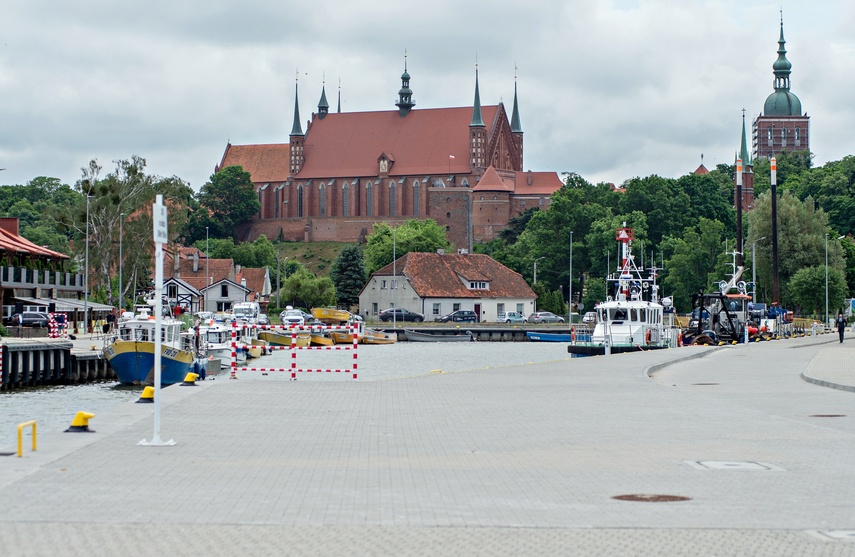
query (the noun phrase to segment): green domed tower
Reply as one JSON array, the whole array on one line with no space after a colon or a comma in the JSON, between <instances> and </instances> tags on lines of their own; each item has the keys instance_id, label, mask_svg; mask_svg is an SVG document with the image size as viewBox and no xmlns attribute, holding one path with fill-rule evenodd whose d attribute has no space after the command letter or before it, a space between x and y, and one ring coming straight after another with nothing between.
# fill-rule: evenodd
<instances>
[{"instance_id":1,"label":"green domed tower","mask_svg":"<svg viewBox=\"0 0 855 557\"><path fill-rule=\"evenodd\" d=\"M774 92L767 97L762 114L755 119L753 127L753 153L755 159L760 157L769 158L784 151L788 152L809 150L809 117L802 110L801 102L797 96L790 91L790 76L792 65L786 56L783 22L781 19L777 58L773 64L774 82Z\"/></svg>"}]
</instances>

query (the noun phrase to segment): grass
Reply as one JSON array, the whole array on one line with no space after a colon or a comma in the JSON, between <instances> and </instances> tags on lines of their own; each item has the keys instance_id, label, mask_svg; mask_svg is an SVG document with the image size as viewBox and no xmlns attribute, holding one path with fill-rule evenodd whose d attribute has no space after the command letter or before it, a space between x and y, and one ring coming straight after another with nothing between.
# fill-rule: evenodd
<instances>
[{"instance_id":1,"label":"grass","mask_svg":"<svg viewBox=\"0 0 855 557\"><path fill-rule=\"evenodd\" d=\"M311 243L295 242L282 242L277 245L282 258L287 257L289 261L296 261L300 263L317 276L327 276L335 260L343 249L352 243L334 242L315 242Z\"/></svg>"}]
</instances>

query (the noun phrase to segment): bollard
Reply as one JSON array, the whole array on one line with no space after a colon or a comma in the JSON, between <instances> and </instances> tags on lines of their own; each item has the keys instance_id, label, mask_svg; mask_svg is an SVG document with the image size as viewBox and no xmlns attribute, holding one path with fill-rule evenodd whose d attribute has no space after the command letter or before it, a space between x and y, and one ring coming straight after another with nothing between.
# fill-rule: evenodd
<instances>
[{"instance_id":1,"label":"bollard","mask_svg":"<svg viewBox=\"0 0 855 557\"><path fill-rule=\"evenodd\" d=\"M139 403L154 403L154 387L148 386L144 388L144 389L139 398L136 402Z\"/></svg>"},{"instance_id":2,"label":"bollard","mask_svg":"<svg viewBox=\"0 0 855 557\"><path fill-rule=\"evenodd\" d=\"M64 431L67 432L94 432L94 430L90 430L88 424L89 419L94 418L95 414L83 411L79 411L73 419L69 428Z\"/></svg>"},{"instance_id":3,"label":"bollard","mask_svg":"<svg viewBox=\"0 0 855 557\"><path fill-rule=\"evenodd\" d=\"M195 382L199 375L192 372L188 372L185 377L182 383L182 386L196 386Z\"/></svg>"}]
</instances>

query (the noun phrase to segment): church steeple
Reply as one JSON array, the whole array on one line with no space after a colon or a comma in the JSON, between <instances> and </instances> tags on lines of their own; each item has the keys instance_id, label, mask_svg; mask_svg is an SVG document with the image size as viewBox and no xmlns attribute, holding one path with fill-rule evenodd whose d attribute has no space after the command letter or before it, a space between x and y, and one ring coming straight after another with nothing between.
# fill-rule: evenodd
<instances>
[{"instance_id":1,"label":"church steeple","mask_svg":"<svg viewBox=\"0 0 855 557\"><path fill-rule=\"evenodd\" d=\"M295 83L295 95L294 116L292 128L290 135L293 136L303 136L300 120L299 110L298 95L298 83Z\"/></svg>"},{"instance_id":2,"label":"church steeple","mask_svg":"<svg viewBox=\"0 0 855 557\"><path fill-rule=\"evenodd\" d=\"M782 18L781 20L780 27L780 34L778 42L779 47L777 51L778 57L773 64L773 70L775 77L774 86L775 90L790 90L790 85L789 76L790 76L792 65L786 57L786 52Z\"/></svg>"},{"instance_id":3,"label":"church steeple","mask_svg":"<svg viewBox=\"0 0 855 557\"><path fill-rule=\"evenodd\" d=\"M745 112L743 109L742 135L740 151L740 158L743 164L747 171L753 171L749 169L749 167L753 168L753 166L750 159L750 155L747 147L746 134L745 116Z\"/></svg>"},{"instance_id":4,"label":"church steeple","mask_svg":"<svg viewBox=\"0 0 855 557\"><path fill-rule=\"evenodd\" d=\"M483 127L485 125L482 118L482 114L480 97L479 86L477 63L476 64L476 77L475 92L473 110L472 120L469 127L479 126Z\"/></svg>"},{"instance_id":5,"label":"church steeple","mask_svg":"<svg viewBox=\"0 0 855 557\"><path fill-rule=\"evenodd\" d=\"M338 92L338 99L337 112L341 114L341 81L339 77Z\"/></svg>"},{"instance_id":6,"label":"church steeple","mask_svg":"<svg viewBox=\"0 0 855 557\"><path fill-rule=\"evenodd\" d=\"M518 105L517 84L515 75L515 82L514 95L512 116L511 123L511 131L514 133L523 133L521 126Z\"/></svg>"},{"instance_id":7,"label":"church steeple","mask_svg":"<svg viewBox=\"0 0 855 557\"><path fill-rule=\"evenodd\" d=\"M326 97L325 92L325 81L322 84L322 92L321 97L319 101L318 108L318 114L320 120L324 119L327 114L329 110L329 104Z\"/></svg>"},{"instance_id":8,"label":"church steeple","mask_svg":"<svg viewBox=\"0 0 855 557\"><path fill-rule=\"evenodd\" d=\"M405 67L404 72L401 77L402 82L402 86L399 90L399 99L396 105L399 109L399 115L402 117L406 116L409 112L416 104L412 98L413 91L409 87L410 76L407 70L407 60L406 49L405 51Z\"/></svg>"}]
</instances>

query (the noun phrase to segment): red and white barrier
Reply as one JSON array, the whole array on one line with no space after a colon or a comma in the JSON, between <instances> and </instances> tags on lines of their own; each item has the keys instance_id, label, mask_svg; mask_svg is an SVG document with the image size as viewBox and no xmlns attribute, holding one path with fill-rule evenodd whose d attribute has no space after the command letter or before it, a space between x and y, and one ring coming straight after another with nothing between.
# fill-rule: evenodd
<instances>
[{"instance_id":1,"label":"red and white barrier","mask_svg":"<svg viewBox=\"0 0 855 557\"><path fill-rule=\"evenodd\" d=\"M231 333L232 342L230 379L237 379L236 371L251 372L291 372L291 380L296 380L296 373L351 373L353 379L357 379L359 328L358 324L338 325L290 325L242 325L240 326L255 329L272 331L278 329L290 331L292 337L290 346L267 346L267 350L291 350L291 366L286 368L278 368L237 366L237 355L238 343L237 338L238 324L233 321ZM340 369L327 369L297 368L297 355L300 350L330 350L353 351L352 367ZM297 346L298 332L303 331L337 331L350 332L353 338L352 345L314 346ZM241 343L240 347L245 349L252 345Z\"/></svg>"}]
</instances>

